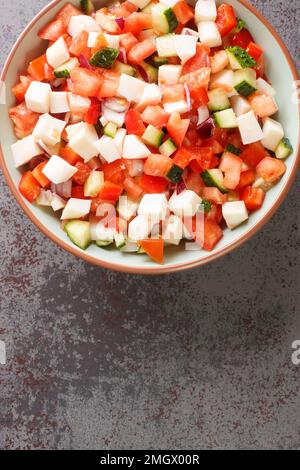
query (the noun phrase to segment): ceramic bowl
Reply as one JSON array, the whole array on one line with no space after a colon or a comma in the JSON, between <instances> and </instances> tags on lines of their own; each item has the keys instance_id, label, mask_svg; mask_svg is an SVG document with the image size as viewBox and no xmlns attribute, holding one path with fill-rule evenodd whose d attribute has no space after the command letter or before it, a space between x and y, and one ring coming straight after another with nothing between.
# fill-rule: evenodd
<instances>
[{"instance_id":1,"label":"ceramic bowl","mask_svg":"<svg viewBox=\"0 0 300 470\"><path fill-rule=\"evenodd\" d=\"M150 261L146 255L141 255L122 253L117 250L106 250L93 245L84 252L71 243L67 236L61 228L58 219L48 211L30 204L22 197L17 188L20 177L20 171L14 168L10 147L16 140L11 122L8 115L8 109L14 105L14 98L11 92L11 88L16 82L20 74L25 71L27 63L45 50L45 42L38 39L37 33L41 27L51 20L59 9L66 4L68 0L54 0L47 5L30 23L25 29L14 46L7 60L1 75L2 87L0 128L1 152L1 165L9 187L20 205L27 215L44 234L60 246L76 256L96 265L120 271L145 274L159 274L187 269L207 263L235 249L258 231L274 213L287 195L295 177L299 162L299 105L296 94L295 83L298 78L297 72L288 51L277 33L260 12L244 0L239 1L234 0L230 2L234 7L238 16L246 21L257 42L264 47L266 59L266 72L277 92L277 99L280 111L278 118L285 130L286 134L290 139L295 150L293 155L287 161L287 171L282 180L268 192L262 209L252 214L247 222L233 231L225 230L224 237L212 252L200 251L186 251L183 247L166 249L165 264L161 266ZM70 0L74 5L78 6L80 2L76 0ZM97 7L105 5L105 1L99 1Z\"/></svg>"}]
</instances>

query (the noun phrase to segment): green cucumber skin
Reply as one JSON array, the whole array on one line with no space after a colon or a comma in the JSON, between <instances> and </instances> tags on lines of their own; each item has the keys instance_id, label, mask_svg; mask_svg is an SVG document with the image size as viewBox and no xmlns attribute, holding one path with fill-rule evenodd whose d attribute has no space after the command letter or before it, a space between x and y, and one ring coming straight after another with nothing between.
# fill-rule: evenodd
<instances>
[{"instance_id":1,"label":"green cucumber skin","mask_svg":"<svg viewBox=\"0 0 300 470\"><path fill-rule=\"evenodd\" d=\"M94 54L90 60L90 63L92 66L99 67L107 69L110 69L113 65L119 54L119 50L117 49L112 48L108 47L105 47L99 51Z\"/></svg>"},{"instance_id":2,"label":"green cucumber skin","mask_svg":"<svg viewBox=\"0 0 300 470\"><path fill-rule=\"evenodd\" d=\"M171 33L175 31L178 25L178 21L176 16L172 9L170 8L164 12L164 14L168 22L169 28L169 32Z\"/></svg>"},{"instance_id":3,"label":"green cucumber skin","mask_svg":"<svg viewBox=\"0 0 300 470\"><path fill-rule=\"evenodd\" d=\"M76 238L76 233L74 236L74 227L76 231L76 226L78 226L78 224L85 224L89 222L77 221L79 220L74 220L69 222L65 224L64 230L67 234L70 239L75 245L83 250L87 249L91 243L91 239L89 236L84 243L80 243Z\"/></svg>"},{"instance_id":4,"label":"green cucumber skin","mask_svg":"<svg viewBox=\"0 0 300 470\"><path fill-rule=\"evenodd\" d=\"M54 71L54 74L56 78L70 78L70 72L68 70L64 70L62 71Z\"/></svg>"},{"instance_id":5,"label":"green cucumber skin","mask_svg":"<svg viewBox=\"0 0 300 470\"><path fill-rule=\"evenodd\" d=\"M258 64L257 63L246 51L246 50L241 47L237 46L226 47L226 51L230 52L240 65L243 68L250 68L254 67Z\"/></svg>"},{"instance_id":6,"label":"green cucumber skin","mask_svg":"<svg viewBox=\"0 0 300 470\"><path fill-rule=\"evenodd\" d=\"M239 156L241 154L241 150L233 145L234 144L228 144L226 148L226 151L236 155Z\"/></svg>"},{"instance_id":7,"label":"green cucumber skin","mask_svg":"<svg viewBox=\"0 0 300 470\"><path fill-rule=\"evenodd\" d=\"M213 204L209 201L205 199L202 199L201 205L203 208L203 212L205 213L209 213L211 209L212 205Z\"/></svg>"},{"instance_id":8,"label":"green cucumber skin","mask_svg":"<svg viewBox=\"0 0 300 470\"><path fill-rule=\"evenodd\" d=\"M150 56L150 57L147 61L151 66L156 68L157 70L161 65L165 65L168 64L168 60L167 58L159 57L155 54L152 56Z\"/></svg>"},{"instance_id":9,"label":"green cucumber skin","mask_svg":"<svg viewBox=\"0 0 300 470\"><path fill-rule=\"evenodd\" d=\"M167 177L171 182L175 183L179 183L181 179L183 173L183 169L182 169L176 165L173 165L171 169L169 171L167 175Z\"/></svg>"},{"instance_id":10,"label":"green cucumber skin","mask_svg":"<svg viewBox=\"0 0 300 470\"><path fill-rule=\"evenodd\" d=\"M287 158L293 153L293 147L290 142L288 138L287 139L286 137L282 139L275 151L275 156L279 159L285 160Z\"/></svg>"},{"instance_id":11,"label":"green cucumber skin","mask_svg":"<svg viewBox=\"0 0 300 470\"><path fill-rule=\"evenodd\" d=\"M210 173L209 170L207 170L200 174L203 181L207 187L216 187L224 194L228 193L227 189L222 186L223 185L218 184Z\"/></svg>"},{"instance_id":12,"label":"green cucumber skin","mask_svg":"<svg viewBox=\"0 0 300 470\"><path fill-rule=\"evenodd\" d=\"M241 95L246 97L256 91L256 88L252 86L247 82L245 80L243 81L234 87L237 92Z\"/></svg>"},{"instance_id":13,"label":"green cucumber skin","mask_svg":"<svg viewBox=\"0 0 300 470\"><path fill-rule=\"evenodd\" d=\"M233 31L231 31L235 34L239 33L239 32L243 30L241 29L246 29L247 24L246 23L244 20L240 19L238 19L237 24L237 25Z\"/></svg>"},{"instance_id":14,"label":"green cucumber skin","mask_svg":"<svg viewBox=\"0 0 300 470\"><path fill-rule=\"evenodd\" d=\"M91 15L95 10L95 8L92 1L90 0L81 0L80 4L81 6L81 8L84 14L89 15Z\"/></svg>"}]
</instances>

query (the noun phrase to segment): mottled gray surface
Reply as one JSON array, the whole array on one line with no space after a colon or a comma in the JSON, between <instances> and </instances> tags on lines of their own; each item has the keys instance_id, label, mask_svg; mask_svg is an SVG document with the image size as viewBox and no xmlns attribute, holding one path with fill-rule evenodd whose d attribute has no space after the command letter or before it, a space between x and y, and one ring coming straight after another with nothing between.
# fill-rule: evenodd
<instances>
[{"instance_id":1,"label":"mottled gray surface","mask_svg":"<svg viewBox=\"0 0 300 470\"><path fill-rule=\"evenodd\" d=\"M0 213L1 232L0 273L0 337L7 345L7 366L0 366L0 448L132 449L267 448L300 448L300 407L299 390L300 368L293 365L290 358L292 340L300 339L299 238L299 179L279 211L262 231L237 251L212 264L188 272L153 278L113 273L89 265L62 251L40 233L26 218L8 190L1 174ZM0 18L1 65L22 27L48 2L44 0L8 0ZM295 19L299 11L287 1L254 1L280 32L294 57L299 47L298 25Z\"/></svg>"}]
</instances>

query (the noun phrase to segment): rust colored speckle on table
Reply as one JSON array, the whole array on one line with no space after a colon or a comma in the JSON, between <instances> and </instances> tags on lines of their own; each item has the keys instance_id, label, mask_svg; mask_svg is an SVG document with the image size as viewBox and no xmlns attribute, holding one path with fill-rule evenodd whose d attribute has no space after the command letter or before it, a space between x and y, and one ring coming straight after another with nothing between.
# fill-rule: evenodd
<instances>
[{"instance_id":1,"label":"rust colored speckle on table","mask_svg":"<svg viewBox=\"0 0 300 470\"><path fill-rule=\"evenodd\" d=\"M0 365L0 448L9 449L107 449L300 448L300 368L293 365L291 359L293 340L300 339L299 234L299 178L281 208L263 230L238 250L212 264L187 272L152 278L113 273L87 264L62 251L42 235L22 213L0 175L1 186L0 199L0 340L6 344L6 365ZM256 0L254 2L280 32L299 68L299 9L295 2ZM1 67L17 36L30 19L46 4L46 0L9 0L0 18Z\"/></svg>"}]
</instances>

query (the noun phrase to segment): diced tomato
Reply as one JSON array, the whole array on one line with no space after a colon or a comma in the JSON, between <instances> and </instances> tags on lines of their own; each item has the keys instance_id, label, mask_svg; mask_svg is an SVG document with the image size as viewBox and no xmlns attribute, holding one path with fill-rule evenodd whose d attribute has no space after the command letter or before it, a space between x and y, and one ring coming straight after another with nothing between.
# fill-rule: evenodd
<instances>
[{"instance_id":1,"label":"diced tomato","mask_svg":"<svg viewBox=\"0 0 300 470\"><path fill-rule=\"evenodd\" d=\"M32 111L27 108L25 102L24 102L15 107L9 109L9 115L13 122L15 126L15 132L18 138L20 139L27 136L32 133L33 130L40 116L39 114Z\"/></svg>"},{"instance_id":2,"label":"diced tomato","mask_svg":"<svg viewBox=\"0 0 300 470\"><path fill-rule=\"evenodd\" d=\"M254 169L259 163L260 161L266 157L270 156L269 152L266 150L260 142L258 142L247 145L241 154L240 157L248 166Z\"/></svg>"},{"instance_id":3,"label":"diced tomato","mask_svg":"<svg viewBox=\"0 0 300 470\"><path fill-rule=\"evenodd\" d=\"M203 187L201 190L201 194L203 198L218 205L218 204L222 204L226 202L227 198L227 196L226 195L221 193L221 192L218 188L214 187Z\"/></svg>"},{"instance_id":4,"label":"diced tomato","mask_svg":"<svg viewBox=\"0 0 300 470\"><path fill-rule=\"evenodd\" d=\"M254 42L253 38L249 31L245 28L241 30L241 31L234 35L231 41L231 45L233 46L237 46L247 49L248 46L250 42Z\"/></svg>"},{"instance_id":5,"label":"diced tomato","mask_svg":"<svg viewBox=\"0 0 300 470\"><path fill-rule=\"evenodd\" d=\"M158 239L152 238L154 239L148 239L139 241L139 244L145 251L151 259L160 264L163 264L164 258L164 244L163 239L159 238Z\"/></svg>"},{"instance_id":6,"label":"diced tomato","mask_svg":"<svg viewBox=\"0 0 300 470\"><path fill-rule=\"evenodd\" d=\"M51 184L50 180L44 175L42 171L48 162L46 160L45 162L41 162L40 164L36 166L32 172L32 176L36 179L40 186L45 189L49 188Z\"/></svg>"},{"instance_id":7,"label":"diced tomato","mask_svg":"<svg viewBox=\"0 0 300 470\"><path fill-rule=\"evenodd\" d=\"M91 54L90 49L89 47L88 49L88 40L89 34L86 30L82 30L79 34L75 35L72 39L69 49L70 54L74 55L74 56L78 57L82 54L88 59L89 59Z\"/></svg>"},{"instance_id":8,"label":"diced tomato","mask_svg":"<svg viewBox=\"0 0 300 470\"><path fill-rule=\"evenodd\" d=\"M237 189L239 190L244 188L244 187L252 184L255 180L255 173L252 169L241 172L240 179Z\"/></svg>"},{"instance_id":9,"label":"diced tomato","mask_svg":"<svg viewBox=\"0 0 300 470\"><path fill-rule=\"evenodd\" d=\"M221 223L221 222L223 218L222 209L222 205L220 204L217 205L212 203L210 211L206 214L205 215L206 220L210 220L216 222L217 224Z\"/></svg>"},{"instance_id":10,"label":"diced tomato","mask_svg":"<svg viewBox=\"0 0 300 470\"><path fill-rule=\"evenodd\" d=\"M129 197L130 198L134 200L136 200L140 199L141 195L143 194L143 190L141 187L132 177L128 176L129 177L126 177L123 183L124 189Z\"/></svg>"},{"instance_id":11,"label":"diced tomato","mask_svg":"<svg viewBox=\"0 0 300 470\"><path fill-rule=\"evenodd\" d=\"M201 191L201 188L205 187L202 179L199 173L197 173L191 172L184 180L185 184L187 189L190 190L194 191L196 194L200 195Z\"/></svg>"},{"instance_id":12,"label":"diced tomato","mask_svg":"<svg viewBox=\"0 0 300 470\"><path fill-rule=\"evenodd\" d=\"M82 12L77 8L70 3L68 3L57 13L56 18L56 19L60 19L65 27L68 27L71 17L75 16L82 15Z\"/></svg>"},{"instance_id":13,"label":"diced tomato","mask_svg":"<svg viewBox=\"0 0 300 470\"><path fill-rule=\"evenodd\" d=\"M236 27L237 23L237 21L233 6L228 4L221 4L217 9L217 13L216 24L219 31L222 37L227 35L229 33Z\"/></svg>"},{"instance_id":14,"label":"diced tomato","mask_svg":"<svg viewBox=\"0 0 300 470\"><path fill-rule=\"evenodd\" d=\"M120 77L119 73L110 70L106 70L103 74L103 82L99 93L98 96L99 99L103 98L107 98L114 97L117 95L117 91L119 86Z\"/></svg>"},{"instance_id":15,"label":"diced tomato","mask_svg":"<svg viewBox=\"0 0 300 470\"><path fill-rule=\"evenodd\" d=\"M79 162L75 164L76 169L77 167L77 172L73 175L72 179L74 182L75 183L79 185L84 185L92 170L90 168L86 163L82 162Z\"/></svg>"},{"instance_id":16,"label":"diced tomato","mask_svg":"<svg viewBox=\"0 0 300 470\"><path fill-rule=\"evenodd\" d=\"M282 177L286 170L286 166L283 161L269 156L262 159L257 166L256 169L257 176L262 177L265 181L269 183L273 183L277 181Z\"/></svg>"},{"instance_id":17,"label":"diced tomato","mask_svg":"<svg viewBox=\"0 0 300 470\"><path fill-rule=\"evenodd\" d=\"M28 201L32 203L36 200L40 193L40 186L36 179L35 179L30 171L27 171L22 177L19 184L19 190L21 193Z\"/></svg>"},{"instance_id":18,"label":"diced tomato","mask_svg":"<svg viewBox=\"0 0 300 470\"><path fill-rule=\"evenodd\" d=\"M157 106L147 106L147 107L142 114L142 119L145 123L153 125L154 127L161 128L166 125L169 119L170 115L166 112L160 106L156 105Z\"/></svg>"},{"instance_id":19,"label":"diced tomato","mask_svg":"<svg viewBox=\"0 0 300 470\"><path fill-rule=\"evenodd\" d=\"M167 174L173 165L172 159L166 156L159 154L151 154L146 160L145 162L144 169L145 174L156 176L166 177Z\"/></svg>"},{"instance_id":20,"label":"diced tomato","mask_svg":"<svg viewBox=\"0 0 300 470\"><path fill-rule=\"evenodd\" d=\"M208 84L210 80L211 69L208 67L202 67L202 68L194 72L192 72L188 74L183 75L180 79L180 83L186 83L191 93L194 92L196 93L199 89L200 88L207 87ZM203 104L207 104L208 100L207 102Z\"/></svg>"},{"instance_id":21,"label":"diced tomato","mask_svg":"<svg viewBox=\"0 0 300 470\"><path fill-rule=\"evenodd\" d=\"M21 81L13 87L12 88L12 92L16 98L16 99L18 102L19 103L23 102L25 98L25 95L29 86L32 81L32 79L31 77L21 76L20 79Z\"/></svg>"},{"instance_id":22,"label":"diced tomato","mask_svg":"<svg viewBox=\"0 0 300 470\"><path fill-rule=\"evenodd\" d=\"M59 18L54 20L49 23L39 31L38 36L42 39L50 41L55 41L65 34L66 30L66 26L64 26L62 19Z\"/></svg>"},{"instance_id":23,"label":"diced tomato","mask_svg":"<svg viewBox=\"0 0 300 470\"><path fill-rule=\"evenodd\" d=\"M188 166L191 161L193 156L192 155L190 151L185 147L183 146L177 150L173 158L172 159L173 163L183 169L184 169Z\"/></svg>"},{"instance_id":24,"label":"diced tomato","mask_svg":"<svg viewBox=\"0 0 300 470\"><path fill-rule=\"evenodd\" d=\"M99 198L103 200L112 201L117 201L122 193L123 191L123 186L107 181L105 181L104 185L99 194Z\"/></svg>"},{"instance_id":25,"label":"diced tomato","mask_svg":"<svg viewBox=\"0 0 300 470\"><path fill-rule=\"evenodd\" d=\"M96 213L99 206L105 203L115 205L116 201L112 200L103 200L98 196L94 198L91 198L91 208L90 212L93 214L95 214Z\"/></svg>"},{"instance_id":26,"label":"diced tomato","mask_svg":"<svg viewBox=\"0 0 300 470\"><path fill-rule=\"evenodd\" d=\"M205 217L204 220L199 229L196 235L196 239L195 241L199 243L205 250L210 251L214 248L223 236L223 231L216 222Z\"/></svg>"},{"instance_id":27,"label":"diced tomato","mask_svg":"<svg viewBox=\"0 0 300 470\"><path fill-rule=\"evenodd\" d=\"M262 55L264 51L263 50L260 46L255 43L251 41L248 45L247 47L247 51L250 56L257 62Z\"/></svg>"},{"instance_id":28,"label":"diced tomato","mask_svg":"<svg viewBox=\"0 0 300 470\"><path fill-rule=\"evenodd\" d=\"M189 167L194 173L198 173L200 174L203 170L201 166L200 165L197 160L193 159L195 160L193 160L189 163Z\"/></svg>"},{"instance_id":29,"label":"diced tomato","mask_svg":"<svg viewBox=\"0 0 300 470\"><path fill-rule=\"evenodd\" d=\"M116 22L113 16L109 16L109 13L107 8L102 8L96 12L96 20L99 25L100 25L101 29L110 34L119 34L121 33L121 29Z\"/></svg>"},{"instance_id":30,"label":"diced tomato","mask_svg":"<svg viewBox=\"0 0 300 470\"><path fill-rule=\"evenodd\" d=\"M133 12L129 17L125 19L125 23L123 31L125 33L131 32L132 33L136 36L138 36L141 31L145 29L150 29L152 26L152 22L151 15L140 12Z\"/></svg>"},{"instance_id":31,"label":"diced tomato","mask_svg":"<svg viewBox=\"0 0 300 470\"><path fill-rule=\"evenodd\" d=\"M195 159L201 168L201 172L205 171L204 170L212 168L218 165L219 161L217 158L215 163L214 160L213 162L214 156L211 147L190 146L188 149L191 155L190 160Z\"/></svg>"},{"instance_id":32,"label":"diced tomato","mask_svg":"<svg viewBox=\"0 0 300 470\"><path fill-rule=\"evenodd\" d=\"M84 186L80 185L75 185L77 186L73 186L71 190L71 197L74 198L81 199L85 199L84 192Z\"/></svg>"},{"instance_id":33,"label":"diced tomato","mask_svg":"<svg viewBox=\"0 0 300 470\"><path fill-rule=\"evenodd\" d=\"M171 137L177 146L181 146L189 126L190 120L188 119L181 119L180 114L176 112L177 113L172 113L166 126L169 133Z\"/></svg>"},{"instance_id":34,"label":"diced tomato","mask_svg":"<svg viewBox=\"0 0 300 470\"><path fill-rule=\"evenodd\" d=\"M169 85L164 85L162 86L163 94L163 103L175 102L180 101L185 99L185 92L184 88L182 84L178 83L179 84Z\"/></svg>"},{"instance_id":35,"label":"diced tomato","mask_svg":"<svg viewBox=\"0 0 300 470\"><path fill-rule=\"evenodd\" d=\"M202 44L197 44L196 49L196 54L183 65L182 74L185 75L196 71L203 67L209 67L210 63L209 56L210 52L210 48Z\"/></svg>"},{"instance_id":36,"label":"diced tomato","mask_svg":"<svg viewBox=\"0 0 300 470\"><path fill-rule=\"evenodd\" d=\"M152 176L144 174L139 180L139 184L145 193L163 193L166 189L169 183L168 180L162 177L154 176Z\"/></svg>"},{"instance_id":37,"label":"diced tomato","mask_svg":"<svg viewBox=\"0 0 300 470\"><path fill-rule=\"evenodd\" d=\"M49 160L44 156L46 155L41 155L34 157L30 160L28 164L28 168L26 168L30 171L33 171L35 167L39 165L39 164L43 162L47 162Z\"/></svg>"},{"instance_id":38,"label":"diced tomato","mask_svg":"<svg viewBox=\"0 0 300 470\"><path fill-rule=\"evenodd\" d=\"M44 69L45 77L45 81L51 81L55 79L54 68L47 63L49 62L46 62Z\"/></svg>"},{"instance_id":39,"label":"diced tomato","mask_svg":"<svg viewBox=\"0 0 300 470\"><path fill-rule=\"evenodd\" d=\"M129 1L127 1L119 5L115 5L110 8L109 7L109 12L115 16L117 17L121 17L125 18L129 16L130 16L130 14L136 11L137 11L138 8L134 4Z\"/></svg>"},{"instance_id":40,"label":"diced tomato","mask_svg":"<svg viewBox=\"0 0 300 470\"><path fill-rule=\"evenodd\" d=\"M97 52L103 48L108 46L108 43L103 33L101 32L98 33L94 46L91 49L91 55L95 54Z\"/></svg>"},{"instance_id":41,"label":"diced tomato","mask_svg":"<svg viewBox=\"0 0 300 470\"><path fill-rule=\"evenodd\" d=\"M181 58L177 57L173 56L175 57L169 57L168 60L168 64L173 65L180 65L181 63L180 59Z\"/></svg>"},{"instance_id":42,"label":"diced tomato","mask_svg":"<svg viewBox=\"0 0 300 470\"><path fill-rule=\"evenodd\" d=\"M131 33L127 33L125 34L121 34L120 37L120 46L124 48L127 54L137 43L138 45L138 39Z\"/></svg>"},{"instance_id":43,"label":"diced tomato","mask_svg":"<svg viewBox=\"0 0 300 470\"><path fill-rule=\"evenodd\" d=\"M238 129L234 129L236 130L230 130L228 134L227 144L231 143L233 145L237 148L241 150L245 149L244 148L244 145L243 145L240 133Z\"/></svg>"},{"instance_id":44,"label":"diced tomato","mask_svg":"<svg viewBox=\"0 0 300 470\"><path fill-rule=\"evenodd\" d=\"M203 141L204 140L199 137L199 134L196 129L196 126L194 121L194 117L191 113L187 113L184 117L189 117L190 119L190 125L185 137L184 141L184 145L188 147L188 146L192 145L197 146L201 146ZM198 123L198 119L197 117L197 121Z\"/></svg>"},{"instance_id":45,"label":"diced tomato","mask_svg":"<svg viewBox=\"0 0 300 470\"><path fill-rule=\"evenodd\" d=\"M99 157L92 157L87 163L89 167L93 170L100 170L102 167L102 163Z\"/></svg>"},{"instance_id":46,"label":"diced tomato","mask_svg":"<svg viewBox=\"0 0 300 470\"><path fill-rule=\"evenodd\" d=\"M212 153L215 154L219 154L223 152L224 151L224 147L215 139L214 138L210 138L208 139L203 139L203 141L202 143L204 147L211 147L212 149Z\"/></svg>"},{"instance_id":47,"label":"diced tomato","mask_svg":"<svg viewBox=\"0 0 300 470\"><path fill-rule=\"evenodd\" d=\"M185 1L180 1L174 5L173 10L179 22L183 25L184 25L190 21L194 16L193 10L191 8Z\"/></svg>"},{"instance_id":48,"label":"diced tomato","mask_svg":"<svg viewBox=\"0 0 300 470\"><path fill-rule=\"evenodd\" d=\"M249 96L248 100L254 112L258 117L263 118L271 116L277 112L278 108L275 101L274 101L273 97L266 93L259 92L255 92Z\"/></svg>"},{"instance_id":49,"label":"diced tomato","mask_svg":"<svg viewBox=\"0 0 300 470\"><path fill-rule=\"evenodd\" d=\"M94 125L98 123L101 113L101 105L100 101L96 98L92 97L94 98L91 98L91 104L89 109L84 118L84 121L90 124Z\"/></svg>"},{"instance_id":50,"label":"diced tomato","mask_svg":"<svg viewBox=\"0 0 300 470\"><path fill-rule=\"evenodd\" d=\"M133 64L138 64L153 54L156 50L156 46L153 41L147 39L141 42L140 42L131 48L129 52L127 57L129 62Z\"/></svg>"},{"instance_id":51,"label":"diced tomato","mask_svg":"<svg viewBox=\"0 0 300 470\"><path fill-rule=\"evenodd\" d=\"M135 109L131 109L126 112L125 119L125 124L127 131L128 134L141 135L145 132L145 127L143 123L143 120L140 113L136 110Z\"/></svg>"},{"instance_id":52,"label":"diced tomato","mask_svg":"<svg viewBox=\"0 0 300 470\"><path fill-rule=\"evenodd\" d=\"M72 70L70 74L72 82L72 91L76 94L86 97L97 97L103 82L103 77L96 73L90 70L78 67L77 67Z\"/></svg>"},{"instance_id":53,"label":"diced tomato","mask_svg":"<svg viewBox=\"0 0 300 470\"><path fill-rule=\"evenodd\" d=\"M265 64L264 57L263 55L258 59L257 64L254 68L254 69L256 72L256 77L259 78L263 78L264 76Z\"/></svg>"},{"instance_id":54,"label":"diced tomato","mask_svg":"<svg viewBox=\"0 0 300 470\"><path fill-rule=\"evenodd\" d=\"M245 187L242 191L241 195L241 199L244 201L246 206L249 211L253 211L257 210L261 208L263 204L265 196L265 192L260 188L254 188L250 185Z\"/></svg>"},{"instance_id":55,"label":"diced tomato","mask_svg":"<svg viewBox=\"0 0 300 470\"><path fill-rule=\"evenodd\" d=\"M39 57L30 62L29 66L27 70L28 74L35 80L37 81L41 81L45 80L45 66L47 62L46 55L43 55Z\"/></svg>"},{"instance_id":56,"label":"diced tomato","mask_svg":"<svg viewBox=\"0 0 300 470\"><path fill-rule=\"evenodd\" d=\"M240 179L241 171L241 167L243 162L241 158L229 152L225 152L221 158L219 166L220 170L225 173L224 180L224 186L229 189L234 189L238 186Z\"/></svg>"},{"instance_id":57,"label":"diced tomato","mask_svg":"<svg viewBox=\"0 0 300 470\"><path fill-rule=\"evenodd\" d=\"M220 72L227 67L229 61L228 58L227 52L225 50L221 50L217 52L210 58L211 66L211 73L214 74Z\"/></svg>"},{"instance_id":58,"label":"diced tomato","mask_svg":"<svg viewBox=\"0 0 300 470\"><path fill-rule=\"evenodd\" d=\"M124 181L125 177L125 166L122 160L120 159L110 163L106 163L102 165L102 170L104 174L104 177L105 181L109 181L118 185L122 185Z\"/></svg>"}]
</instances>

